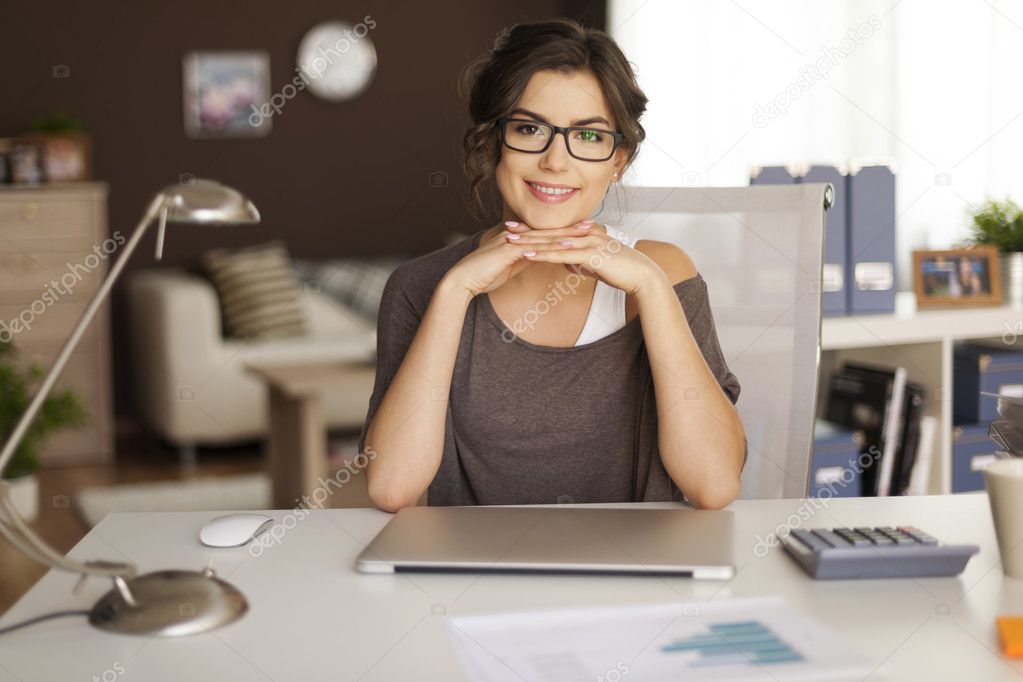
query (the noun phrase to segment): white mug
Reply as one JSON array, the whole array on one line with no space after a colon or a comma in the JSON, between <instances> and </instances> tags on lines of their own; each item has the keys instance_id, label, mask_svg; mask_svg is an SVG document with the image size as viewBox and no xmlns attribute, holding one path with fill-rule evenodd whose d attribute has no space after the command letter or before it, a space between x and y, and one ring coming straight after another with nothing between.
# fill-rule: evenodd
<instances>
[{"instance_id":1,"label":"white mug","mask_svg":"<svg viewBox=\"0 0 1023 682\"><path fill-rule=\"evenodd\" d=\"M1023 579L1023 458L999 459L985 467L984 474L1004 574L1010 578Z\"/></svg>"}]
</instances>

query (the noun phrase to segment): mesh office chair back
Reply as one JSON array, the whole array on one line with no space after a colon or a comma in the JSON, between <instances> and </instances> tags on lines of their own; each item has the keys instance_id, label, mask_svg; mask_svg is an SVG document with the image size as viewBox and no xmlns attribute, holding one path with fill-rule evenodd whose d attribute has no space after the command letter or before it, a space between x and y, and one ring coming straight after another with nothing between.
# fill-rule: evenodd
<instances>
[{"instance_id":1,"label":"mesh office chair back","mask_svg":"<svg viewBox=\"0 0 1023 682\"><path fill-rule=\"evenodd\" d=\"M601 217L605 223L621 227L636 237L676 243L687 252L706 281L721 346L730 369L740 380L741 392L737 407L746 430L749 452L743 476L742 498L790 498L807 496L820 354L822 249L824 213L833 191L829 184L811 184L722 188L626 188L619 221Z\"/></svg>"}]
</instances>

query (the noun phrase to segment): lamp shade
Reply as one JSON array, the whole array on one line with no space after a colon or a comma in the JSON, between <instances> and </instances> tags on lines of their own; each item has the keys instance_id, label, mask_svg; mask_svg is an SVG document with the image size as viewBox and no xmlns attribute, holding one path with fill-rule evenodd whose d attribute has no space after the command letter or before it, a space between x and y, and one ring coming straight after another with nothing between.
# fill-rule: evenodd
<instances>
[{"instance_id":1,"label":"lamp shade","mask_svg":"<svg viewBox=\"0 0 1023 682\"><path fill-rule=\"evenodd\" d=\"M165 197L164 206L168 209L167 222L202 224L251 224L260 222L260 215L254 204L236 190L213 180L197 179L186 183L169 186L160 193Z\"/></svg>"}]
</instances>

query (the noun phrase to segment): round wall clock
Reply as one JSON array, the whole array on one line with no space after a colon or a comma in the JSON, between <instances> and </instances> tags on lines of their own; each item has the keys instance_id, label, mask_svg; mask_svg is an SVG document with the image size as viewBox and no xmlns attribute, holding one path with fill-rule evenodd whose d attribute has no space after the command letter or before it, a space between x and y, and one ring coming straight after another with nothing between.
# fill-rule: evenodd
<instances>
[{"instance_id":1,"label":"round wall clock","mask_svg":"<svg viewBox=\"0 0 1023 682\"><path fill-rule=\"evenodd\" d=\"M316 25L305 35L300 44L297 58L299 70L311 92L320 98L332 101L350 100L363 92L372 80L375 73L377 61L376 52L368 33L367 25L363 23L356 27L339 20Z\"/></svg>"}]
</instances>

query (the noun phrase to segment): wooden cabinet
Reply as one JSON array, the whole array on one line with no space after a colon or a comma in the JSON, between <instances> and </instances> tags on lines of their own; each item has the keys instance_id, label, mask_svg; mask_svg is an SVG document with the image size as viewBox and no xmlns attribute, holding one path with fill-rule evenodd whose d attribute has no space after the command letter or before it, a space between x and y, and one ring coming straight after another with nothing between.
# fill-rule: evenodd
<instances>
[{"instance_id":1,"label":"wooden cabinet","mask_svg":"<svg viewBox=\"0 0 1023 682\"><path fill-rule=\"evenodd\" d=\"M0 185L0 338L13 342L22 367L35 363L47 370L100 285L126 237L122 233L107 234L107 185L88 182L44 185L37 187ZM57 389L71 388L79 395L89 413L87 426L62 430L50 437L39 451L41 466L100 463L113 458L113 433L109 315L104 305L86 331L57 383Z\"/></svg>"}]
</instances>

